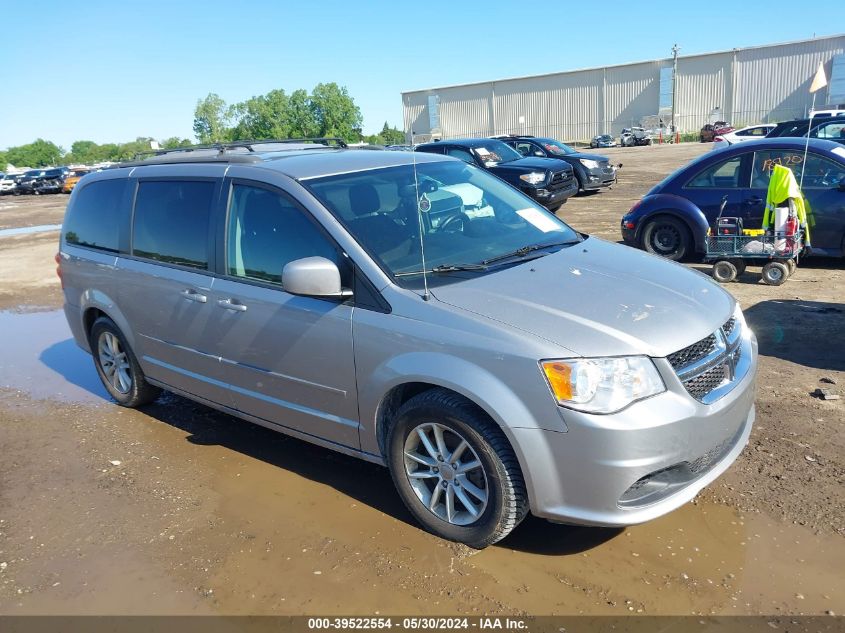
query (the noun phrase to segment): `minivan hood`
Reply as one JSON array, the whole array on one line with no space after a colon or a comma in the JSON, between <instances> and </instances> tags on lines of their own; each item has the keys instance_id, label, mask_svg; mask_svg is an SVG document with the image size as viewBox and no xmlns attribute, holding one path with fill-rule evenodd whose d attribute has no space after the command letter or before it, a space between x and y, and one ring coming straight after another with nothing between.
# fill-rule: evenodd
<instances>
[{"instance_id":1,"label":"minivan hood","mask_svg":"<svg viewBox=\"0 0 845 633\"><path fill-rule=\"evenodd\" d=\"M631 248L591 237L583 242L551 254L488 274L476 276L433 289L432 294L440 301L546 339L581 356L613 356L635 354L663 357L703 338L713 332L731 317L736 302L730 295L706 276L683 266Z\"/></svg>"}]
</instances>

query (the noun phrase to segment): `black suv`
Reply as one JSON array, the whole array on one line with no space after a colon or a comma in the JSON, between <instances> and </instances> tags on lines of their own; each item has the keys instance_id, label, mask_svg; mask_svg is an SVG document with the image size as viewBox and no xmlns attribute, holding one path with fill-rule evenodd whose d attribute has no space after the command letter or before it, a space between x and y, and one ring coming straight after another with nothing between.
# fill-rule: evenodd
<instances>
[{"instance_id":1,"label":"black suv","mask_svg":"<svg viewBox=\"0 0 845 633\"><path fill-rule=\"evenodd\" d=\"M501 137L501 140L518 151L522 155L527 157L531 156L553 158L565 161L572 166L580 191L597 190L616 184L616 166L611 165L608 157L592 153L582 153L553 138L537 137L525 135Z\"/></svg>"},{"instance_id":2,"label":"black suv","mask_svg":"<svg viewBox=\"0 0 845 633\"><path fill-rule=\"evenodd\" d=\"M418 145L414 150L422 152L448 155L487 170L521 191L550 210L555 210L578 191L578 182L574 175L572 167L567 162L557 159L533 157L524 157L514 149L500 140L483 138L474 139L453 139Z\"/></svg>"}]
</instances>

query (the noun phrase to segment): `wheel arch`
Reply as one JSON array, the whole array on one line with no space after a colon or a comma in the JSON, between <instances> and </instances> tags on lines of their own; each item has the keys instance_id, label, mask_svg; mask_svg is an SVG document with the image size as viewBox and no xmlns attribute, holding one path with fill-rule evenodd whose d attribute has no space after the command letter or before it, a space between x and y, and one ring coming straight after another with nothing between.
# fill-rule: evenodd
<instances>
[{"instance_id":1,"label":"wheel arch","mask_svg":"<svg viewBox=\"0 0 845 633\"><path fill-rule=\"evenodd\" d=\"M385 457L387 434L395 414L403 404L416 395L430 389L442 389L456 394L474 406L502 430L515 454L527 484L530 478L526 459L514 437L513 428L543 428L509 386L484 369L465 360L439 353L419 352L392 359L377 371L371 384L381 385L381 393L377 396L363 392L359 404L361 411L361 446L363 450ZM556 428L547 430L567 431L561 417L556 416Z\"/></svg>"},{"instance_id":2,"label":"wheel arch","mask_svg":"<svg viewBox=\"0 0 845 633\"><path fill-rule=\"evenodd\" d=\"M112 320L119 329L133 350L137 349L134 333L130 326L128 321L111 297L98 290L89 290L82 294L80 310L85 341L88 346L87 351L92 352L89 341L91 328L98 317L104 316Z\"/></svg>"},{"instance_id":3,"label":"wheel arch","mask_svg":"<svg viewBox=\"0 0 845 633\"><path fill-rule=\"evenodd\" d=\"M653 209L642 214L638 220L634 238L642 248L643 231L645 226L650 222L662 216L668 216L680 220L688 229L696 252L704 252L708 223L704 214L696 205L685 199L675 196L660 196L664 199L657 199L652 203Z\"/></svg>"}]
</instances>

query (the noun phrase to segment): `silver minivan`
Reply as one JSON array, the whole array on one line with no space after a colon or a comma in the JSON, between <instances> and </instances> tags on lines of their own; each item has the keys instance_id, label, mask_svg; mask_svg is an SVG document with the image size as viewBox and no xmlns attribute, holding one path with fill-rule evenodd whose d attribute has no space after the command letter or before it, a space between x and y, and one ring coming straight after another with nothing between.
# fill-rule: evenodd
<instances>
[{"instance_id":1,"label":"silver minivan","mask_svg":"<svg viewBox=\"0 0 845 633\"><path fill-rule=\"evenodd\" d=\"M315 143L264 145L242 143L212 149L172 152L83 177L70 198L57 255L68 321L78 345L90 352L104 385L118 404L135 408L151 401L164 389L269 428L388 467L400 496L417 520L435 534L479 548L505 537L528 513L561 523L621 527L653 519L687 502L731 465L747 442L753 422L757 343L733 297L708 278L681 265L579 233L498 178L454 158L409 152L352 150Z\"/></svg>"}]
</instances>

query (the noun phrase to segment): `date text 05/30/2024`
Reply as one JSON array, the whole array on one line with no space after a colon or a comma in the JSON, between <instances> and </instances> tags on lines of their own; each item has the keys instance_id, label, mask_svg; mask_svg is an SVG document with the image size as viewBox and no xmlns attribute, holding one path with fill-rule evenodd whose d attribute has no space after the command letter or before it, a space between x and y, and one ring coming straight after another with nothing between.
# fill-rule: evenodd
<instances>
[{"instance_id":1,"label":"date text 05/30/2024","mask_svg":"<svg viewBox=\"0 0 845 633\"><path fill-rule=\"evenodd\" d=\"M484 617L467 618L461 617L408 617L402 618L376 617L343 617L321 618L317 617L308 619L308 629L315 630L342 629L390 629L394 628L402 630L451 630L455 629L500 630L523 630L528 628L527 621L516 618Z\"/></svg>"}]
</instances>

